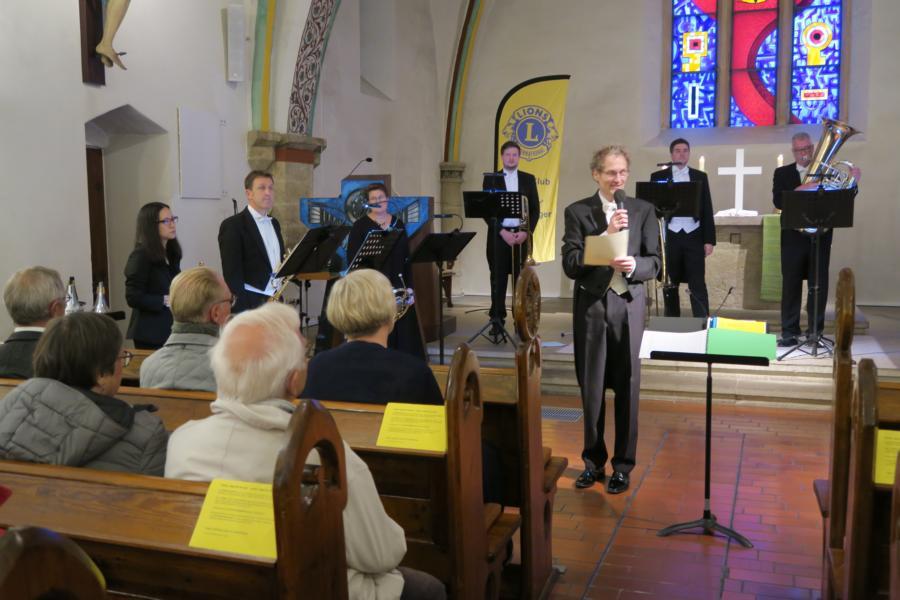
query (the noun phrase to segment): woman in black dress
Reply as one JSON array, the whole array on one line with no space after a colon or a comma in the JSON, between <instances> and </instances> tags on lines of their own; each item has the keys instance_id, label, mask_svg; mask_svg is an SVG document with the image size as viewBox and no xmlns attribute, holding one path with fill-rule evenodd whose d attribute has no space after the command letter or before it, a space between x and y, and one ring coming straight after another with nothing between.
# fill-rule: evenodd
<instances>
[{"instance_id":1,"label":"woman in black dress","mask_svg":"<svg viewBox=\"0 0 900 600\"><path fill-rule=\"evenodd\" d=\"M398 229L402 233L392 248L384 263L379 270L387 277L394 288L412 288L412 274L411 265L408 260L410 255L409 242L405 227L401 220L388 212L388 197L386 187L380 183L369 185L366 192L369 209L367 213L355 222L348 237L347 255L348 261L352 261L369 231L378 229L385 230ZM425 349L414 304L395 325L388 339L388 347L397 350L405 352L426 360Z\"/></svg>"},{"instance_id":2,"label":"woman in black dress","mask_svg":"<svg viewBox=\"0 0 900 600\"><path fill-rule=\"evenodd\" d=\"M133 339L136 349L158 349L164 344L171 332L173 318L169 308L169 287L172 280L180 271L181 248L176 236L176 218L166 204L154 202L143 205L138 214L135 247L129 257L125 268L126 300L132 312L126 337Z\"/></svg>"}]
</instances>

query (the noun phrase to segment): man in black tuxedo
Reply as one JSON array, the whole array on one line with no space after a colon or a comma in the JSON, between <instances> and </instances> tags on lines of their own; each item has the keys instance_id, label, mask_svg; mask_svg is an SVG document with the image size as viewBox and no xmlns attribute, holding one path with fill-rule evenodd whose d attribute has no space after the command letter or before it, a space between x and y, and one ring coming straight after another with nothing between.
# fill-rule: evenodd
<instances>
[{"instance_id":1,"label":"man in black tuxedo","mask_svg":"<svg viewBox=\"0 0 900 600\"><path fill-rule=\"evenodd\" d=\"M685 281L688 285L693 317L705 317L709 315L709 304L707 288L705 282L705 258L712 254L716 243L715 226L707 173L689 167L690 145L686 139L679 138L671 142L669 147L672 164L670 168L651 173L651 181L701 182L701 197L700 218L677 216L670 218L666 225L665 240L666 264L670 281L675 286L673 295L665 298L665 316L680 316L680 304L677 286Z\"/></svg>"},{"instance_id":2,"label":"man in black tuxedo","mask_svg":"<svg viewBox=\"0 0 900 600\"><path fill-rule=\"evenodd\" d=\"M576 373L581 391L584 413L584 448L582 453L585 469L574 484L583 489L605 479L605 464L609 455L604 440L606 388L612 389L615 396L615 443L611 464L614 472L607 485L608 493L621 493L629 487L629 474L636 462L640 368L639 351L644 328L646 300L643 282L656 277L660 267L658 223L653 205L640 199L625 197L622 209L616 209L615 192L623 189L628 179L630 158L622 146L607 146L596 152L591 163L592 175L599 188L597 193L567 207L565 211L565 231L562 250L564 273L575 281L573 317ZM610 266L584 266L586 236L613 234L625 228L629 229L628 256L616 257Z\"/></svg>"},{"instance_id":3,"label":"man in black tuxedo","mask_svg":"<svg viewBox=\"0 0 900 600\"><path fill-rule=\"evenodd\" d=\"M800 316L803 280L806 279L809 288L814 280L814 267L812 237L794 229L781 229L781 261L782 283L781 314L782 336L778 342L779 346L787 347L796 345L801 334ZM811 162L814 148L810 135L803 132L792 135L791 146L795 162L775 169L773 180L773 204L778 209L783 209L782 192L795 190L800 186ZM813 328L813 323L817 322L818 331L822 332L824 325L824 313L827 300L829 262L833 233L830 229L820 237L818 312L815 322L813 317L814 295L810 289L807 296L808 334Z\"/></svg>"},{"instance_id":4,"label":"man in black tuxedo","mask_svg":"<svg viewBox=\"0 0 900 600\"><path fill-rule=\"evenodd\" d=\"M486 254L490 270L491 292L491 306L489 314L492 320L497 320L491 331L491 336L497 339L504 324L506 313L505 303L508 278L512 272L514 286L526 258L525 244L528 235L533 234L540 215L540 204L535 176L519 170L520 148L515 141L507 141L501 147L502 170L497 173L503 177L497 179L499 186L494 186L486 176L483 185L484 190L495 189L499 191L519 192L527 197L529 216L528 231L524 231L522 222L515 219L505 219L495 224L486 219L488 226ZM516 259L514 264L513 257L515 253Z\"/></svg>"},{"instance_id":5,"label":"man in black tuxedo","mask_svg":"<svg viewBox=\"0 0 900 600\"><path fill-rule=\"evenodd\" d=\"M284 245L278 221L269 215L274 201L274 178L270 173L254 170L246 176L244 184L248 205L243 211L221 222L218 238L223 274L230 290L237 298L233 313L254 308L260 305L273 295L278 287L272 276L284 253Z\"/></svg>"},{"instance_id":6,"label":"man in black tuxedo","mask_svg":"<svg viewBox=\"0 0 900 600\"><path fill-rule=\"evenodd\" d=\"M64 285L57 271L41 266L34 266L19 271L13 274L7 282L3 291L4 304L15 325L14 331L0 347L0 377L27 379L33 377L32 356L39 339L50 320L64 315L66 298Z\"/></svg>"}]
</instances>

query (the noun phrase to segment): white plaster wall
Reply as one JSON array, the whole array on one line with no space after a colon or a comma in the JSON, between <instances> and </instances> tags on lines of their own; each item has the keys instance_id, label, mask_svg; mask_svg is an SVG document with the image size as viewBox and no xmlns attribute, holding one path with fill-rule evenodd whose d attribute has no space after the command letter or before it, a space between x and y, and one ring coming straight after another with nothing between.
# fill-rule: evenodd
<instances>
[{"instance_id":1,"label":"white plaster wall","mask_svg":"<svg viewBox=\"0 0 900 600\"><path fill-rule=\"evenodd\" d=\"M315 110L312 134L326 139L327 147L315 172L314 191L317 196L333 196L339 193L341 180L360 159L370 155L375 160L370 164L363 164L356 174L377 173L391 174L394 194L437 196L444 124L441 118L443 100L438 94L438 81L443 79L448 65L437 66L430 5L416 0L399 0L393 2L395 31L402 32L394 39L392 56L397 97L393 100L361 91L360 72L360 13L358 0L343 0L337 14L323 64Z\"/></svg>"},{"instance_id":2,"label":"white plaster wall","mask_svg":"<svg viewBox=\"0 0 900 600\"><path fill-rule=\"evenodd\" d=\"M302 36L311 0L283 0L277 3L277 11L274 27L273 48L271 60L271 81L270 128L274 131L284 132L287 128L292 82ZM255 24L256 1L251 6L250 28Z\"/></svg>"},{"instance_id":3,"label":"white plaster wall","mask_svg":"<svg viewBox=\"0 0 900 600\"><path fill-rule=\"evenodd\" d=\"M89 296L90 257L85 166L85 121L128 103L169 132L159 136L112 136L105 152L105 168L112 307L125 308L122 268L134 241L134 219L141 204L155 200L170 203L180 218L179 237L185 250L184 267L201 261L220 269L216 237L219 222L231 213L230 197L243 198L242 179L247 170L245 143L249 122L249 66L251 38L247 43L248 83L230 84L225 81L225 33L222 9L234 0L132 2L114 45L128 54L122 58L128 70L108 70L106 87L85 86L81 80L78 3L53 0L10 0L0 4L0 69L6 82L0 89L0 176L9 183L0 194L6 216L0 224L0 278L26 264L45 264L77 278L82 296ZM226 122L222 144L225 196L219 201L179 200L177 120L178 106L211 112ZM11 327L6 311L1 311L0 332Z\"/></svg>"},{"instance_id":4,"label":"white plaster wall","mask_svg":"<svg viewBox=\"0 0 900 600\"><path fill-rule=\"evenodd\" d=\"M778 153L791 162L789 140L796 128L725 132L670 131L660 128L663 46L662 12L666 3L655 0L599 3L585 0L552 3L539 0L495 0L487 4L477 40L464 111L461 158L467 165L464 189L478 189L482 171L493 166L493 125L498 101L513 86L532 77L561 73L571 74L561 166L557 226L557 249L561 246L563 211L568 204L597 190L587 167L593 150L608 143L624 143L632 152L632 174L628 189L633 193L635 181L646 178L658 162L668 160L667 142L684 133L693 143L693 163L704 154L716 211L733 206L734 178L716 175L717 167L734 165L735 149L746 148L746 164L763 166L763 175L748 178L745 189L745 208L771 212L771 176ZM892 276L898 249L897 190L900 186L900 172L891 166L900 129L897 117L900 95L900 66L895 59L897 44L891 25L900 21L900 3L855 0L850 20L852 29L849 121L867 133L847 143L839 158L858 162L864 170L854 229L836 232L831 271L850 265L857 272L857 298L860 303L900 304L900 278ZM467 293L488 294L489 286L483 247L483 224L473 220L465 225L480 234L464 253L460 288ZM571 282L563 275L558 261L538 267L544 296L571 295ZM814 139L818 139L819 128L810 126Z\"/></svg>"}]
</instances>

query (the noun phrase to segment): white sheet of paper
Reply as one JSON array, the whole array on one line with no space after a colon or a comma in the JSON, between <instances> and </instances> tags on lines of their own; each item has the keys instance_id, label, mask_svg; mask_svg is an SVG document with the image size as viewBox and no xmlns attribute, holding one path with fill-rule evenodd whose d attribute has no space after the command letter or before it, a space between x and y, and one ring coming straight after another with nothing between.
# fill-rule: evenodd
<instances>
[{"instance_id":1,"label":"white sheet of paper","mask_svg":"<svg viewBox=\"0 0 900 600\"><path fill-rule=\"evenodd\" d=\"M655 350L664 351L695 353L701 354L706 352L707 330L692 332L668 332L645 330L643 336L639 357L649 359L651 352Z\"/></svg>"},{"instance_id":2,"label":"white sheet of paper","mask_svg":"<svg viewBox=\"0 0 900 600\"><path fill-rule=\"evenodd\" d=\"M628 229L611 234L603 235L587 236L585 240L584 265L589 266L609 266L614 258L628 256Z\"/></svg>"}]
</instances>

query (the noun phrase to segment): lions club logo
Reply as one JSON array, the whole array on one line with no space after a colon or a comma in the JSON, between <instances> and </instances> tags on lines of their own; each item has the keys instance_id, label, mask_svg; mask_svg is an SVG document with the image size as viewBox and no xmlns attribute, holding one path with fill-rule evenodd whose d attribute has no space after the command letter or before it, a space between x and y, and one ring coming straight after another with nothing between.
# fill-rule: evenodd
<instances>
[{"instance_id":1,"label":"lions club logo","mask_svg":"<svg viewBox=\"0 0 900 600\"><path fill-rule=\"evenodd\" d=\"M559 137L557 127L551 113L543 107L535 105L525 105L513 111L502 132L503 136L518 143L522 149L521 157L528 161L536 160L546 155L550 150L553 144Z\"/></svg>"}]
</instances>

